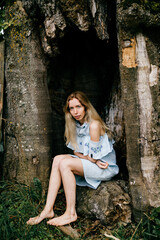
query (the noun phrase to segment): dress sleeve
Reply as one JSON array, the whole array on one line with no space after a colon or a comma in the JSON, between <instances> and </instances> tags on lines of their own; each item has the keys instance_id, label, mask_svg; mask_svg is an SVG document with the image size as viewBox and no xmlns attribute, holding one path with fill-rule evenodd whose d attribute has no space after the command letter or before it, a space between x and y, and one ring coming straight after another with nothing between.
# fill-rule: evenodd
<instances>
[{"instance_id":1,"label":"dress sleeve","mask_svg":"<svg viewBox=\"0 0 160 240\"><path fill-rule=\"evenodd\" d=\"M113 145L114 141L113 140L109 140L107 134L103 135L105 136L101 136L100 140L97 142L91 141L90 139L89 148L89 156L93 158L94 159L100 159L105 156L109 154L113 149Z\"/></svg>"}]
</instances>

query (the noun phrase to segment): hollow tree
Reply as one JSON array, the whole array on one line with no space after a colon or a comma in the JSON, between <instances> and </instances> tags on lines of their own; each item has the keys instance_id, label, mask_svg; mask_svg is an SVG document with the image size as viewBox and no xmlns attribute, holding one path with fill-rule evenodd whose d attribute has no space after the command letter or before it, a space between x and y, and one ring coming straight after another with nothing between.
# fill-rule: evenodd
<instances>
[{"instance_id":1,"label":"hollow tree","mask_svg":"<svg viewBox=\"0 0 160 240\"><path fill-rule=\"evenodd\" d=\"M128 174L134 213L137 218L142 211L151 206L159 206L159 194L160 190L159 181L159 131L158 118L160 109L157 100L158 96L159 76L159 30L159 23L156 19L156 14L137 4L124 5L128 1L97 0L79 1L37 1L26 0L28 1L18 1L8 9L8 19L12 11L13 19L19 21L12 24L6 38L6 63L5 67L6 89L6 101L4 115L7 120L5 128L6 135L4 164L3 171L5 177L12 178L28 183L36 176L46 185L48 178L48 173L51 163L51 157L57 154L67 152L63 138L64 127L63 106L67 95L74 90L80 90L86 92L95 107L115 134L117 158L120 169L119 177L126 179Z\"/></svg>"}]
</instances>

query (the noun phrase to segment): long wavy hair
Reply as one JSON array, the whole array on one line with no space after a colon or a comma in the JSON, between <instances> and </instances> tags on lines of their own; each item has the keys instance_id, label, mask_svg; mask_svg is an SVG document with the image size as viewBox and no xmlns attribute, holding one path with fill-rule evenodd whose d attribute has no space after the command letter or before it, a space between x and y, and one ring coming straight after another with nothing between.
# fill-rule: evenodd
<instances>
[{"instance_id":1,"label":"long wavy hair","mask_svg":"<svg viewBox=\"0 0 160 240\"><path fill-rule=\"evenodd\" d=\"M107 133L107 134L110 139L112 138L112 134L110 130L106 125L97 112L90 102L87 97L84 93L79 91L75 91L69 95L66 101L66 103L64 107L65 119L65 132L64 134L66 142L67 145L70 141L75 150L77 148L76 135L76 121L72 116L70 112L69 105L69 101L75 98L79 100L79 101L85 108L85 113L84 122L88 122L89 123L95 120L99 121L102 127Z\"/></svg>"}]
</instances>

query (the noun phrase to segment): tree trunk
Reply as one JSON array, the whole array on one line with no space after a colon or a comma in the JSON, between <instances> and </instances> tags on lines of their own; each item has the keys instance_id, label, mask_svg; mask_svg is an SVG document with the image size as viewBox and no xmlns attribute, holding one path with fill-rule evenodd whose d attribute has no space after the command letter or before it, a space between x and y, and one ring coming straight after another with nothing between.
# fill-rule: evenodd
<instances>
[{"instance_id":1,"label":"tree trunk","mask_svg":"<svg viewBox=\"0 0 160 240\"><path fill-rule=\"evenodd\" d=\"M16 2L21 15L21 26L25 29L16 37L17 26L12 27L6 42L6 85L7 101L5 109L5 115L7 119L6 134L6 147L4 169L5 176L29 183L33 177L38 176L42 182L46 182L48 178L48 170L50 166L52 145L51 140L51 134L54 142L53 155L66 152L63 136L64 125L63 106L66 97L71 91L78 90L84 91L115 134L117 158L120 169L120 177L127 179L129 172L129 179L134 216L138 219L146 208L159 206L160 193L159 180L159 154L160 150L159 127L159 118L160 112L158 99L159 91L158 81L160 60L158 53L160 52L159 15L153 14L143 6L129 3L125 5L127 1L98 0L90 1L47 1L29 0L23 1L23 8L20 0ZM54 121L52 126L51 122L52 112ZM117 44L117 29L119 42ZM50 97L48 93L49 86Z\"/></svg>"},{"instance_id":2,"label":"tree trunk","mask_svg":"<svg viewBox=\"0 0 160 240\"><path fill-rule=\"evenodd\" d=\"M0 41L0 174L2 177L2 173L3 157L3 150L4 152L3 142L2 121L3 123L2 119L3 107L3 101L4 85L4 48L5 44L3 40L1 43Z\"/></svg>"},{"instance_id":3,"label":"tree trunk","mask_svg":"<svg viewBox=\"0 0 160 240\"><path fill-rule=\"evenodd\" d=\"M3 99L4 83L4 41L0 42L0 143L1 145L2 137L2 119L3 103ZM0 151L1 153L1 149Z\"/></svg>"},{"instance_id":4,"label":"tree trunk","mask_svg":"<svg viewBox=\"0 0 160 240\"><path fill-rule=\"evenodd\" d=\"M38 177L42 182L43 186L46 187L48 180L52 153L51 155L52 146L51 142L52 126L51 120L52 114L50 99L49 97L47 83L47 71L44 62L44 58L36 30L33 31L23 22L26 14L22 20L22 29L20 33L24 37L17 40L16 37L16 27L13 27L10 31L6 43L6 63L5 67L6 85L6 90L7 96L5 109L5 113L7 124L5 127L6 136L5 141L5 147L4 174L5 178L14 179L28 184L32 181L34 177Z\"/></svg>"},{"instance_id":5,"label":"tree trunk","mask_svg":"<svg viewBox=\"0 0 160 240\"><path fill-rule=\"evenodd\" d=\"M159 84L158 80L159 76L159 67L160 62L159 55L159 40L160 36L158 31L156 29L151 32L151 28L142 30L138 33L135 28L133 33L128 30L131 25L131 18L133 18L132 11L134 6L130 8L130 15L127 15L129 10L118 9L119 27L119 48L120 68L124 108L124 112L126 135L127 157L127 165L129 173L129 180L133 205L133 211L137 221L141 216L142 212L149 207L156 207L160 206L160 185L159 187L160 175L159 163L160 157L159 155L160 151L160 130L158 126L158 116L160 112L158 99L159 91ZM127 29L124 29L124 23L128 22ZM137 18L140 22L138 14ZM139 15L141 9L139 9ZM136 21L135 24L139 24Z\"/></svg>"}]
</instances>

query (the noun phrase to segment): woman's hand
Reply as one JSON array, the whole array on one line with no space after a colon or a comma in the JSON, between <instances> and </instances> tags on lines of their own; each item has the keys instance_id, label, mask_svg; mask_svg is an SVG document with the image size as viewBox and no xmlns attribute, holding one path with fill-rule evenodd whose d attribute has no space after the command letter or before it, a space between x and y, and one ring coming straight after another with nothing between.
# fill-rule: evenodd
<instances>
[{"instance_id":1,"label":"woman's hand","mask_svg":"<svg viewBox=\"0 0 160 240\"><path fill-rule=\"evenodd\" d=\"M105 162L105 163L100 160L96 160L92 158L87 155L88 156L84 156L82 153L76 152L74 150L74 155L78 156L80 158L88 160L92 162L93 163L97 164L98 167L104 169L106 169L108 166L109 165L108 162Z\"/></svg>"},{"instance_id":2,"label":"woman's hand","mask_svg":"<svg viewBox=\"0 0 160 240\"><path fill-rule=\"evenodd\" d=\"M109 165L108 162L102 162L101 160L97 160L96 163L98 167L104 169L108 168Z\"/></svg>"}]
</instances>

